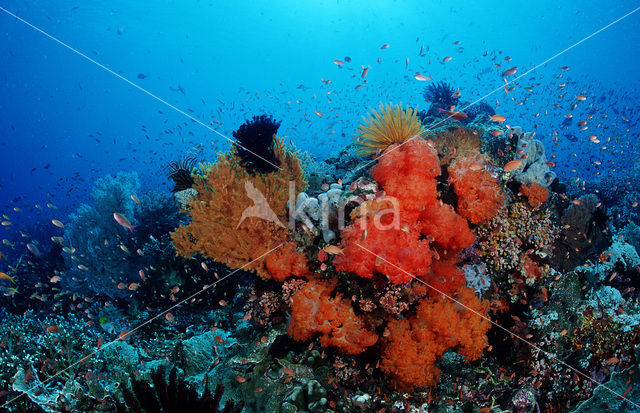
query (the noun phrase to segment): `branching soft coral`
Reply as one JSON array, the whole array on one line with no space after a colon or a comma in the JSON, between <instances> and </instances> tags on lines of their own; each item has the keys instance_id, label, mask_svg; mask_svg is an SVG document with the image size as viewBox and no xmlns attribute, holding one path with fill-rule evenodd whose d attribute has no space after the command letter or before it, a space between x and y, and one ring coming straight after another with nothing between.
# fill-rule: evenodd
<instances>
[{"instance_id":1,"label":"branching soft coral","mask_svg":"<svg viewBox=\"0 0 640 413\"><path fill-rule=\"evenodd\" d=\"M201 165L201 175L196 175L194 188L198 193L189 202L191 222L180 227L171 234L174 247L179 254L188 257L198 253L228 265L232 268L243 268L256 271L263 278L270 278L264 259L259 259L262 255L287 242L288 231L285 226L288 221L286 203L288 199L290 182L294 182L296 191L304 190L307 185L305 176L297 156L286 149L282 140L276 138L274 145L274 153L281 166L279 170L266 174L251 174L246 170L234 149L224 154L220 154L216 163L212 165ZM284 275L279 270L276 278L283 279ZM289 248L284 250L297 254Z\"/></svg>"},{"instance_id":2,"label":"branching soft coral","mask_svg":"<svg viewBox=\"0 0 640 413\"><path fill-rule=\"evenodd\" d=\"M431 264L432 251L430 250L428 241L421 239L418 231L410 231L397 228L386 229L376 225L371 225L367 217L361 217L343 230L342 235L343 254L336 257L332 263L338 271L348 271L365 278L371 278L374 271L385 274L391 282L397 284L409 282L414 276L425 276Z\"/></svg>"},{"instance_id":3,"label":"branching soft coral","mask_svg":"<svg viewBox=\"0 0 640 413\"><path fill-rule=\"evenodd\" d=\"M387 195L395 197L399 202L404 213L419 213L437 204L438 195L435 178L440 174L440 166L437 153L431 141L425 141L421 139L414 139L399 146L391 146L379 159L378 163L372 167L370 174L384 189Z\"/></svg>"},{"instance_id":4,"label":"branching soft coral","mask_svg":"<svg viewBox=\"0 0 640 413\"><path fill-rule=\"evenodd\" d=\"M455 348L466 357L467 362L478 359L487 345L486 333L490 327L490 323L478 314L485 315L489 304L477 298L471 289L462 286L456 293L456 300L463 305L456 303L445 297L423 299L419 305L416 314L409 319L392 320L387 327L387 339L381 365L382 370L391 375L393 383L400 389L408 390L415 386L434 386L439 379L440 371L434 364L449 348Z\"/></svg>"},{"instance_id":5,"label":"branching soft coral","mask_svg":"<svg viewBox=\"0 0 640 413\"><path fill-rule=\"evenodd\" d=\"M432 144L421 139L414 139L400 146L392 146L381 156L377 165L372 168L371 176L382 185L387 196L367 202L357 209L357 218L342 231L343 255L336 257L334 264L337 270L352 272L362 277L371 278L374 271L386 275L391 282L398 284L407 282L417 276L429 282L430 267L435 254L430 243L436 241L439 250L452 257L472 243L474 238L465 219L455 213L452 207L441 202L438 198L435 179L440 173L438 155ZM454 290L465 279L461 272L451 272L449 279ZM381 218L378 213L389 215L390 208L382 200L395 198L395 218ZM364 206L369 208L362 212ZM393 221L393 225L386 221Z\"/></svg>"},{"instance_id":6,"label":"branching soft coral","mask_svg":"<svg viewBox=\"0 0 640 413\"><path fill-rule=\"evenodd\" d=\"M505 199L504 193L493 176L484 168L488 160L484 155L471 152L459 156L452 162L449 168L450 180L458 197L458 212L474 225L494 217Z\"/></svg>"},{"instance_id":7,"label":"branching soft coral","mask_svg":"<svg viewBox=\"0 0 640 413\"><path fill-rule=\"evenodd\" d=\"M337 284L337 280L327 281L312 279L293 295L292 299L290 323L287 331L294 340L300 341L307 340L316 334L320 333L319 342L325 347L334 346L348 354L358 354L375 344L378 338L376 334L368 330L364 322L354 314L351 304L338 293L334 298L331 294Z\"/></svg>"},{"instance_id":8,"label":"branching soft coral","mask_svg":"<svg viewBox=\"0 0 640 413\"><path fill-rule=\"evenodd\" d=\"M290 276L302 277L307 275L309 271L308 269L306 257L301 253L297 251L295 242L288 242L266 257L266 268L272 279L279 282L283 281Z\"/></svg>"},{"instance_id":9,"label":"branching soft coral","mask_svg":"<svg viewBox=\"0 0 640 413\"><path fill-rule=\"evenodd\" d=\"M521 185L519 190L522 195L526 197L529 205L533 208L537 208L547 201L549 194L549 190L546 188L541 186L534 182L528 182Z\"/></svg>"}]
</instances>

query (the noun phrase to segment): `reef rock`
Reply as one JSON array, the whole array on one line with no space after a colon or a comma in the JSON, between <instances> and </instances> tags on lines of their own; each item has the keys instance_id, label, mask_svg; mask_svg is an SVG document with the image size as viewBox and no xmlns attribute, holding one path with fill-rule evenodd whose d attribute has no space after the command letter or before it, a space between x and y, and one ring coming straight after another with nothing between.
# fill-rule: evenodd
<instances>
[{"instance_id":1,"label":"reef rock","mask_svg":"<svg viewBox=\"0 0 640 413\"><path fill-rule=\"evenodd\" d=\"M521 127L514 127L511 131L513 135L513 140L517 142L516 144L514 160L523 160L523 165L518 169L513 171L512 178L521 183L534 182L543 187L549 187L553 181L557 178L556 174L550 168L545 153L545 148L541 141L533 139L533 133L528 135L522 131Z\"/></svg>"}]
</instances>

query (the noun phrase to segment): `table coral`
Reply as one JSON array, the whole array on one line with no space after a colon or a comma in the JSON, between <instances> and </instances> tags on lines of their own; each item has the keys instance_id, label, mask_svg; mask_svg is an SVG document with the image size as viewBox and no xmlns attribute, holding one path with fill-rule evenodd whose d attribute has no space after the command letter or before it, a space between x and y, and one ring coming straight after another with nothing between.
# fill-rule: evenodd
<instances>
[{"instance_id":1,"label":"table coral","mask_svg":"<svg viewBox=\"0 0 640 413\"><path fill-rule=\"evenodd\" d=\"M218 161L214 164L201 165L201 175L195 175L194 189L199 193L190 200L188 212L192 219L189 224L181 226L171 234L175 250L182 256L190 257L197 253L226 264L232 268L243 268L254 271L263 278L271 278L264 260L259 259L262 255L287 242L288 231L285 226L288 221L286 203L289 197L290 184L294 183L296 191L304 190L307 186L304 172L296 155L287 150L282 140L276 138L274 145L274 153L281 166L279 170L266 174L251 174L243 166L234 149L218 156ZM258 215L245 216L245 211L249 208L259 208ZM304 259L300 256L292 261L300 262ZM299 254L287 247L290 254ZM277 278L282 279L284 274L278 273ZM262 215L270 219L262 219Z\"/></svg>"}]
</instances>

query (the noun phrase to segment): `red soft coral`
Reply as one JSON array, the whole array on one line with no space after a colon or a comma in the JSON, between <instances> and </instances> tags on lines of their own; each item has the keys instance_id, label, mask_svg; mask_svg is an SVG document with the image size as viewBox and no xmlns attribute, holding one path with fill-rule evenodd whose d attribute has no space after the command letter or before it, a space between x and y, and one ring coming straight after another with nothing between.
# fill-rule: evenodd
<instances>
[{"instance_id":1,"label":"red soft coral","mask_svg":"<svg viewBox=\"0 0 640 413\"><path fill-rule=\"evenodd\" d=\"M537 208L543 204L547 200L549 196L549 192L547 188L541 186L534 182L528 182L521 185L520 188L520 193L526 197L529 204L532 208Z\"/></svg>"},{"instance_id":2,"label":"red soft coral","mask_svg":"<svg viewBox=\"0 0 640 413\"><path fill-rule=\"evenodd\" d=\"M270 254L265 259L265 266L272 279L276 281L281 282L290 276L302 277L308 274L307 260L304 254L297 251L295 242L287 242Z\"/></svg>"},{"instance_id":3,"label":"red soft coral","mask_svg":"<svg viewBox=\"0 0 640 413\"><path fill-rule=\"evenodd\" d=\"M446 259L442 258L439 260L433 262L431 267L426 276L420 278L428 284L428 287L434 287L432 288L428 288L428 294L431 296L438 296L439 293L452 294L460 287L465 284L465 277L464 273L456 264L457 256L453 256Z\"/></svg>"},{"instance_id":4,"label":"red soft coral","mask_svg":"<svg viewBox=\"0 0 640 413\"><path fill-rule=\"evenodd\" d=\"M463 155L459 155L449 167L450 181L453 184L455 193L458 197L458 213L469 220L473 224L477 224L495 216L499 208L505 200L504 194L494 177L485 169L485 165L488 161L487 156L471 152Z\"/></svg>"},{"instance_id":5,"label":"red soft coral","mask_svg":"<svg viewBox=\"0 0 640 413\"><path fill-rule=\"evenodd\" d=\"M433 237L433 240L446 250L456 252L468 247L474 242L475 236L471 231L465 219L456 213L452 206L445 204L439 204L424 213L418 224L422 233L427 236Z\"/></svg>"},{"instance_id":6,"label":"red soft coral","mask_svg":"<svg viewBox=\"0 0 640 413\"><path fill-rule=\"evenodd\" d=\"M488 320L480 316L487 312L488 303L479 300L469 288L462 287L456 291L456 299L461 305L445 297L423 299L420 303L416 313L410 320L393 320L387 325L388 335L381 366L383 371L391 375L393 382L399 390L408 390L415 386L431 386L437 383L440 373L435 363L445 351L453 347L466 357L467 362L478 359L487 345L486 333L491 325Z\"/></svg>"},{"instance_id":7,"label":"red soft coral","mask_svg":"<svg viewBox=\"0 0 640 413\"><path fill-rule=\"evenodd\" d=\"M419 138L415 138L400 146L394 145L388 148L380 158L378 162L371 170L371 177L381 184L387 194L398 199L401 207L405 213L421 211L436 204L438 196L435 179L440 173L440 167L437 152L431 143Z\"/></svg>"},{"instance_id":8,"label":"red soft coral","mask_svg":"<svg viewBox=\"0 0 640 413\"><path fill-rule=\"evenodd\" d=\"M292 300L290 322L287 331L292 338L298 341L306 340L318 333L322 334L319 339L322 346L334 346L348 354L359 354L376 343L378 337L375 333L368 330L364 322L354 314L351 304L339 294L334 297L330 296L337 283L337 280L327 281L312 279L293 295Z\"/></svg>"},{"instance_id":9,"label":"red soft coral","mask_svg":"<svg viewBox=\"0 0 640 413\"><path fill-rule=\"evenodd\" d=\"M420 239L420 232L412 231L405 224L404 229L394 228L385 229L371 223L370 218L360 217L342 231L343 254L335 257L333 264L338 271L348 271L365 278L371 278L374 270L387 276L390 281L396 284L407 283L415 276L425 275L431 264L432 253L426 240Z\"/></svg>"}]
</instances>

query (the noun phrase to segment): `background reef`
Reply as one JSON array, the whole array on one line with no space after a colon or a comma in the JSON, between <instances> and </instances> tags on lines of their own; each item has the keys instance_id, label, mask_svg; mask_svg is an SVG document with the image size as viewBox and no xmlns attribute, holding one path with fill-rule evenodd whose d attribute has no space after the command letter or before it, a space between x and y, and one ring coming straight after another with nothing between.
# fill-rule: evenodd
<instances>
[{"instance_id":1,"label":"background reef","mask_svg":"<svg viewBox=\"0 0 640 413\"><path fill-rule=\"evenodd\" d=\"M628 12L624 3L532 4L511 7L490 3L405 6L386 2L311 5L255 2L251 5L187 2L180 11L167 4L126 4L117 0L107 6L88 3L33 6L10 1L2 5L85 54L84 58L42 36L2 10L0 93L1 224L0 273L0 411L35 412L205 411L238 412L543 412L640 411L640 294L640 184L637 49L625 47L640 40L634 13L572 49L575 42ZM109 73L85 60L87 56L113 70Z\"/></svg>"}]
</instances>

